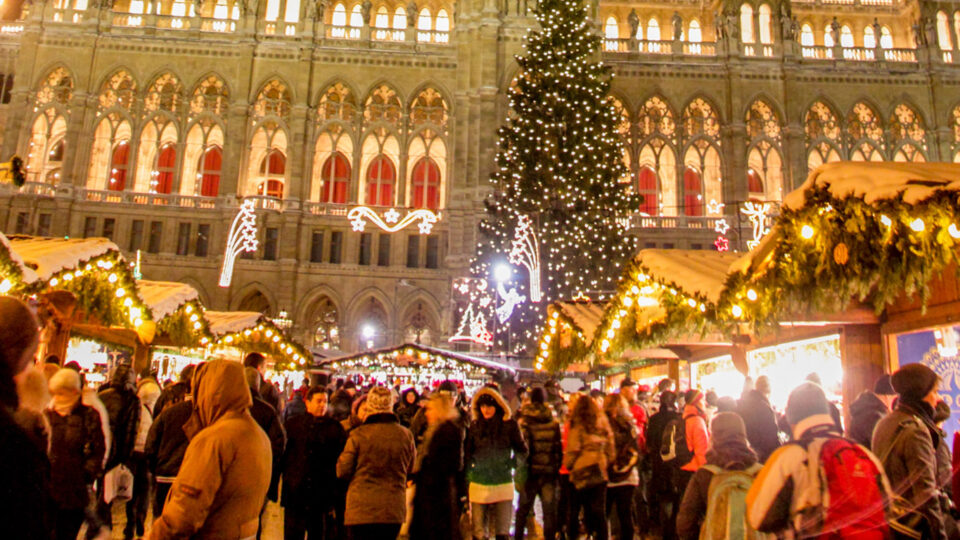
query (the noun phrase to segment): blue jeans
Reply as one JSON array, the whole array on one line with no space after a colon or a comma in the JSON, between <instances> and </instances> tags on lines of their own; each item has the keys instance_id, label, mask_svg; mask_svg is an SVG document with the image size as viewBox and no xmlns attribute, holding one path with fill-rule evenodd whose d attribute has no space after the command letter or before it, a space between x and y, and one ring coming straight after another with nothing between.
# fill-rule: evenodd
<instances>
[{"instance_id":1,"label":"blue jeans","mask_svg":"<svg viewBox=\"0 0 960 540\"><path fill-rule=\"evenodd\" d=\"M535 498L539 495L543 509L544 531L544 540L554 540L557 532L558 479L556 474L543 475L531 474L527 478L519 495L519 500L515 524L515 540L523 540L527 519L534 505Z\"/></svg>"}]
</instances>

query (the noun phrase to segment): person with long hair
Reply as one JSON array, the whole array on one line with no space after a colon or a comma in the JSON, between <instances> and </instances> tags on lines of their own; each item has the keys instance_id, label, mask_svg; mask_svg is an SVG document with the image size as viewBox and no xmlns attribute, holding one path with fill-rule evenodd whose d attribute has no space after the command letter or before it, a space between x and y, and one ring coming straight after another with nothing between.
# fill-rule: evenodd
<instances>
[{"instance_id":1,"label":"person with long hair","mask_svg":"<svg viewBox=\"0 0 960 540\"><path fill-rule=\"evenodd\" d=\"M619 525L618 538L633 539L635 529L634 516L634 495L639 484L639 473L638 469L639 453L636 424L628 402L622 394L612 393L605 397L604 410L613 432L616 451L616 457L610 464L608 470L609 482L607 486L607 514L611 513L615 506Z\"/></svg>"},{"instance_id":2,"label":"person with long hair","mask_svg":"<svg viewBox=\"0 0 960 540\"><path fill-rule=\"evenodd\" d=\"M427 432L418 452L412 476L414 488L413 511L409 537L427 540L460 540L462 535L459 527L460 513L460 499L463 471L463 430L459 423L460 414L457 408L455 395L444 391L436 391L429 396L425 411L428 422Z\"/></svg>"},{"instance_id":3,"label":"person with long hair","mask_svg":"<svg viewBox=\"0 0 960 540\"><path fill-rule=\"evenodd\" d=\"M608 536L605 514L609 464L615 461L616 452L613 434L606 416L594 400L580 398L571 412L567 446L564 453L563 463L570 472L570 479L575 489L575 514L582 506L588 533L593 535L594 540L606 540ZM572 536L577 533L571 531L567 532Z\"/></svg>"}]
</instances>

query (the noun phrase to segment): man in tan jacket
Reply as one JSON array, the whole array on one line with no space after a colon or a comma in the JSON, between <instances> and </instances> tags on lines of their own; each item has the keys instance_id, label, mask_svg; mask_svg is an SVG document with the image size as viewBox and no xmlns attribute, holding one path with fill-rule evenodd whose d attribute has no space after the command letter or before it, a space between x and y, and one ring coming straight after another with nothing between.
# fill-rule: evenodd
<instances>
[{"instance_id":1,"label":"man in tan jacket","mask_svg":"<svg viewBox=\"0 0 960 540\"><path fill-rule=\"evenodd\" d=\"M260 512L270 484L272 455L268 437L247 412L252 402L241 363L217 360L202 365L196 372L192 384L195 406L193 415L183 428L191 440L179 472L169 494L161 516L155 522L147 537L154 540L177 538L237 540L256 536Z\"/></svg>"}]
</instances>

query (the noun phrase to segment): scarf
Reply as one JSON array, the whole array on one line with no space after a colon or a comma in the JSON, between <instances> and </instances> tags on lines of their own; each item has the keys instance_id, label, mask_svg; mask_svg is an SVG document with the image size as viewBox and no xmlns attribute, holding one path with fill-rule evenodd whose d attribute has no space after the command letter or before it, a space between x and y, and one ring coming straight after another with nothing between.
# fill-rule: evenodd
<instances>
[{"instance_id":1,"label":"scarf","mask_svg":"<svg viewBox=\"0 0 960 540\"><path fill-rule=\"evenodd\" d=\"M934 449L936 449L943 435L939 428L936 425L934 419L934 409L927 403L919 399L910 399L902 397L896 409L907 414L915 416L921 420L929 432L932 439Z\"/></svg>"}]
</instances>

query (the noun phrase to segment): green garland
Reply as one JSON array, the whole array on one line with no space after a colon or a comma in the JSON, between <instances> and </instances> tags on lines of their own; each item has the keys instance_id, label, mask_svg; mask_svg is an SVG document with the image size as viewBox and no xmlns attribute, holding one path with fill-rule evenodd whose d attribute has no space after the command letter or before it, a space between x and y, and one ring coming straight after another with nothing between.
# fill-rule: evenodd
<instances>
[{"instance_id":1,"label":"green garland","mask_svg":"<svg viewBox=\"0 0 960 540\"><path fill-rule=\"evenodd\" d=\"M930 281L950 266L959 262L960 232L957 221L960 211L956 192L940 190L914 206L904 202L902 196L869 204L859 198L836 198L824 189L807 191L807 203L801 208L784 210L777 220L769 264L762 272L736 273L728 278L720 303L720 322L728 331L745 322L758 334L777 327L778 322L809 314L840 313L854 302L868 304L879 314L898 298L918 294L924 309L928 299ZM756 301L747 297L750 290L754 290ZM738 306L741 312L739 317L734 314Z\"/></svg>"},{"instance_id":2,"label":"green garland","mask_svg":"<svg viewBox=\"0 0 960 540\"><path fill-rule=\"evenodd\" d=\"M12 286L8 293L12 292L16 292L23 288L23 272L21 267L13 260L13 256L6 242L0 242L0 280L5 279L10 280Z\"/></svg>"},{"instance_id":3,"label":"green garland","mask_svg":"<svg viewBox=\"0 0 960 540\"><path fill-rule=\"evenodd\" d=\"M556 320L557 330L552 335L545 351L541 344L540 356L545 358L542 369L552 373L563 371L571 364L584 361L591 352L591 347L572 319L557 308L551 308L544 327L544 333L548 332L549 320ZM562 346L565 332L569 334L570 345L566 347ZM545 343L542 336L540 343Z\"/></svg>"},{"instance_id":4,"label":"green garland","mask_svg":"<svg viewBox=\"0 0 960 540\"><path fill-rule=\"evenodd\" d=\"M165 335L176 347L199 347L205 344L201 342L205 337L208 341L213 339L209 326L203 314L203 308L198 301L192 300L179 306L175 312L160 320L157 325L157 333ZM195 329L194 324L190 319L193 314L197 314L201 329ZM190 313L187 313L187 306L191 306Z\"/></svg>"}]
</instances>

